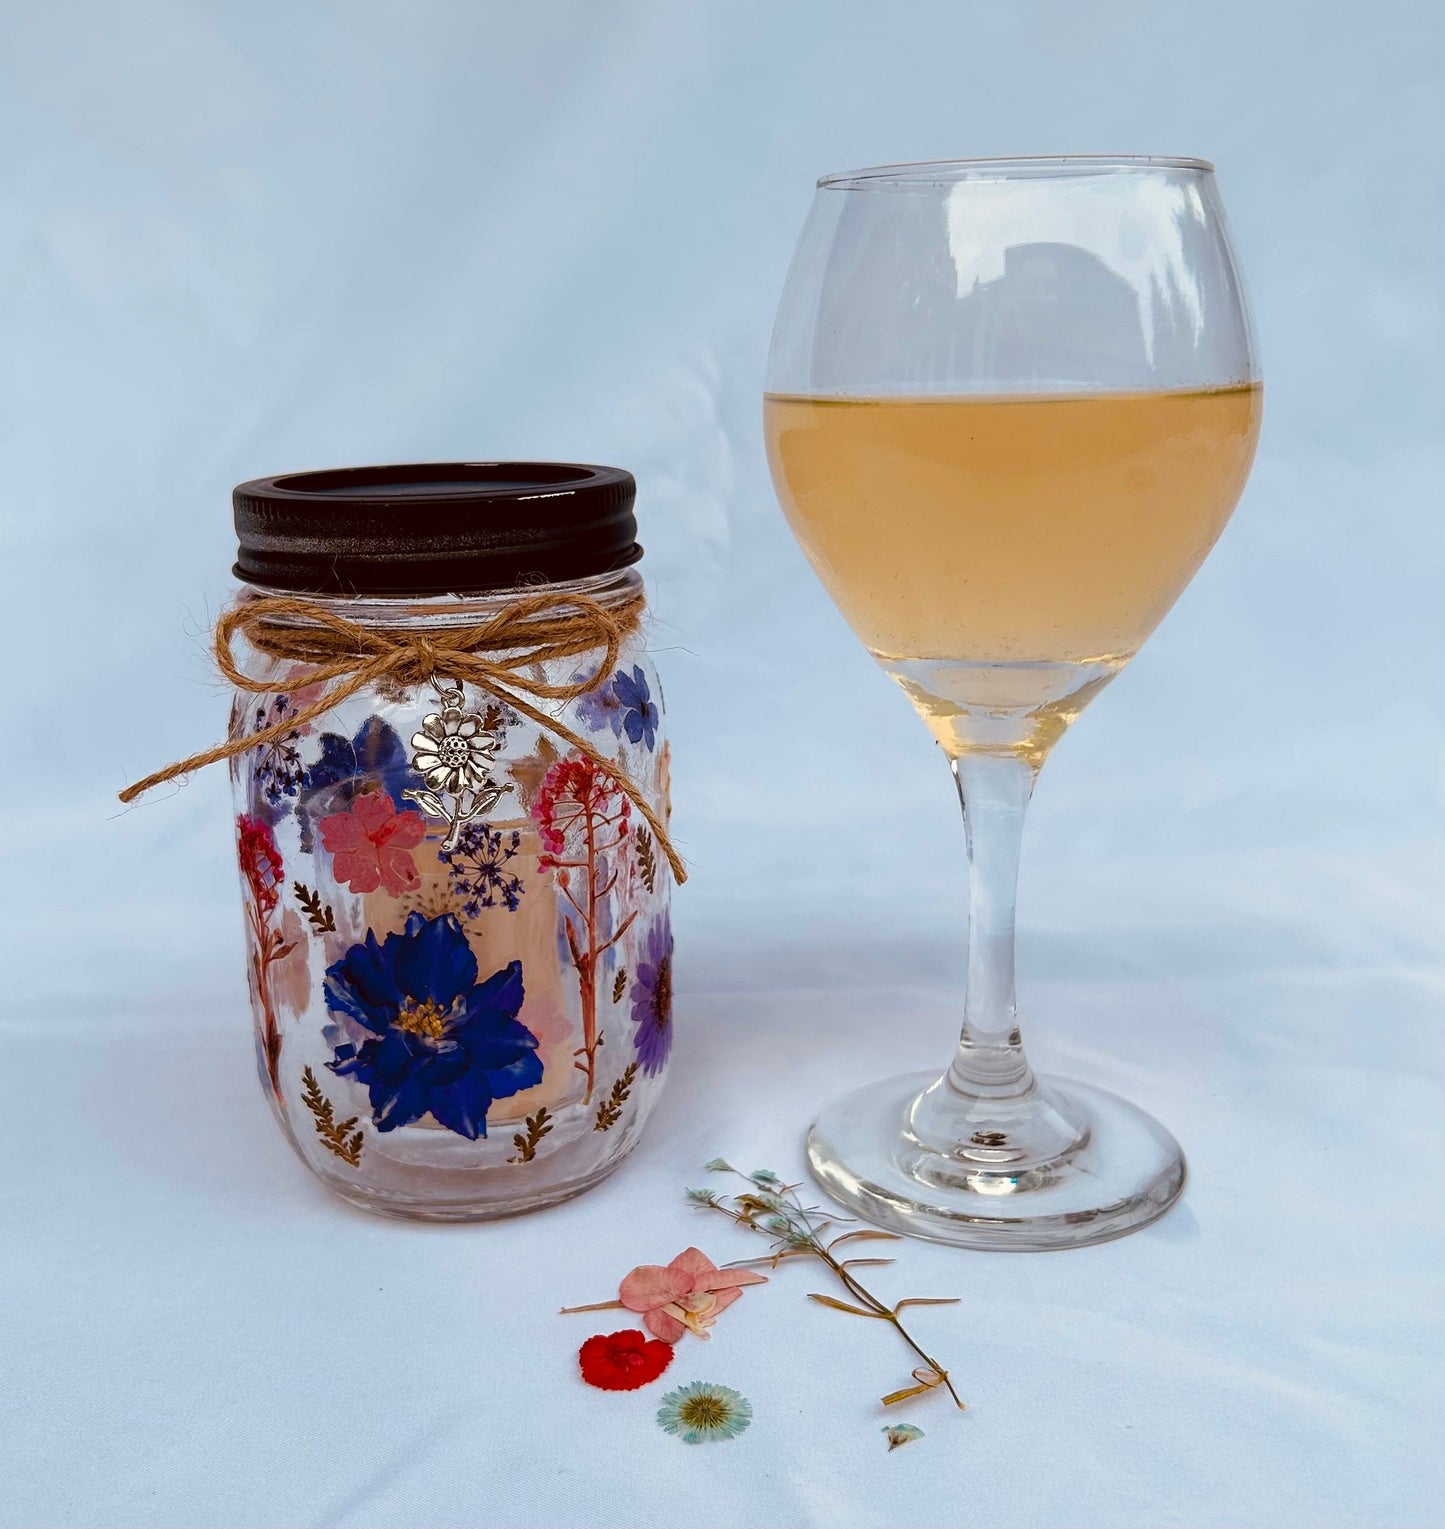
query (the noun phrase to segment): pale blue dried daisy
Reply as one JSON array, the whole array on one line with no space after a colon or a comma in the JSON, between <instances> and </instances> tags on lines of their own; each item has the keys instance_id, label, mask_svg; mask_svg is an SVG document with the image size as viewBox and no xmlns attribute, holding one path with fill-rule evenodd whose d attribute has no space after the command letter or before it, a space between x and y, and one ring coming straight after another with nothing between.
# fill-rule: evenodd
<instances>
[{"instance_id":1,"label":"pale blue dried daisy","mask_svg":"<svg viewBox=\"0 0 1445 1529\"><path fill-rule=\"evenodd\" d=\"M677 1388L665 1396L656 1419L664 1430L689 1444L726 1441L736 1437L748 1427L752 1419L751 1405L739 1392L725 1386L699 1381Z\"/></svg>"},{"instance_id":2,"label":"pale blue dried daisy","mask_svg":"<svg viewBox=\"0 0 1445 1529\"><path fill-rule=\"evenodd\" d=\"M731 1166L722 1157L718 1157L711 1160L704 1165L705 1171L718 1172L732 1172Z\"/></svg>"}]
</instances>

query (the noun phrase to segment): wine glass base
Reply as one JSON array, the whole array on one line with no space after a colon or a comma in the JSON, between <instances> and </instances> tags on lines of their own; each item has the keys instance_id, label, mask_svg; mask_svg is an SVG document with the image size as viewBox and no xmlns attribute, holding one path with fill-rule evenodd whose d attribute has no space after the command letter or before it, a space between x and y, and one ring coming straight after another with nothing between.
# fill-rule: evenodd
<instances>
[{"instance_id":1,"label":"wine glass base","mask_svg":"<svg viewBox=\"0 0 1445 1529\"><path fill-rule=\"evenodd\" d=\"M873 1224L903 1234L959 1246L998 1251L1034 1251L1083 1246L1119 1237L1159 1219L1179 1197L1186 1178L1185 1159L1175 1139L1148 1114L1107 1091L1074 1081L1041 1077L1029 1097L1019 1101L953 1099L962 1120L972 1128L947 1152L926 1144L912 1128L921 1094L941 1087L935 1073L915 1073L868 1085L826 1107L809 1131L806 1154L813 1175L833 1199Z\"/></svg>"}]
</instances>

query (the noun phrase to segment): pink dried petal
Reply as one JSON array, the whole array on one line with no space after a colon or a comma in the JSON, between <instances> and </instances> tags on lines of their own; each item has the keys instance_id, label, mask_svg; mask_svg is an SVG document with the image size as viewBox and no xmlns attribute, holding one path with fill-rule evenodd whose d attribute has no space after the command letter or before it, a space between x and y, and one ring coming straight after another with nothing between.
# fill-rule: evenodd
<instances>
[{"instance_id":1,"label":"pink dried petal","mask_svg":"<svg viewBox=\"0 0 1445 1529\"><path fill-rule=\"evenodd\" d=\"M391 896L399 896L420 886L420 878L410 849L384 845L378 847L378 866L380 883Z\"/></svg>"},{"instance_id":2,"label":"pink dried petal","mask_svg":"<svg viewBox=\"0 0 1445 1529\"><path fill-rule=\"evenodd\" d=\"M740 1287L748 1286L767 1282L767 1277L751 1270L741 1269L716 1269L711 1274L697 1278L694 1289L716 1291L732 1290L734 1297L742 1292Z\"/></svg>"},{"instance_id":3,"label":"pink dried petal","mask_svg":"<svg viewBox=\"0 0 1445 1529\"><path fill-rule=\"evenodd\" d=\"M367 842L363 827L349 810L323 817L318 825L323 847L333 854L347 851Z\"/></svg>"},{"instance_id":4,"label":"pink dried petal","mask_svg":"<svg viewBox=\"0 0 1445 1529\"><path fill-rule=\"evenodd\" d=\"M351 811L368 839L375 839L386 823L395 816L395 807L390 797L382 792L356 795Z\"/></svg>"},{"instance_id":5,"label":"pink dried petal","mask_svg":"<svg viewBox=\"0 0 1445 1529\"><path fill-rule=\"evenodd\" d=\"M742 1292L740 1288L733 1287L722 1289L712 1293L716 1302L715 1311L719 1313L741 1297Z\"/></svg>"},{"instance_id":6,"label":"pink dried petal","mask_svg":"<svg viewBox=\"0 0 1445 1529\"><path fill-rule=\"evenodd\" d=\"M635 1312L649 1312L666 1305L689 1293L694 1286L690 1276L672 1267L651 1265L634 1268L622 1281L619 1290L619 1297L624 1307Z\"/></svg>"},{"instance_id":7,"label":"pink dried petal","mask_svg":"<svg viewBox=\"0 0 1445 1529\"><path fill-rule=\"evenodd\" d=\"M665 1342L674 1344L688 1331L681 1321L659 1308L648 1311L643 1318L644 1326L656 1337Z\"/></svg>"},{"instance_id":8,"label":"pink dried petal","mask_svg":"<svg viewBox=\"0 0 1445 1529\"><path fill-rule=\"evenodd\" d=\"M696 1247L689 1247L671 1261L670 1268L684 1272L690 1277L689 1288L696 1288L698 1284L698 1277L717 1273L717 1265Z\"/></svg>"},{"instance_id":9,"label":"pink dried petal","mask_svg":"<svg viewBox=\"0 0 1445 1529\"><path fill-rule=\"evenodd\" d=\"M719 1308L719 1298L712 1293L695 1291L680 1298L675 1304L683 1311L698 1317L705 1317Z\"/></svg>"},{"instance_id":10,"label":"pink dried petal","mask_svg":"<svg viewBox=\"0 0 1445 1529\"><path fill-rule=\"evenodd\" d=\"M410 849L416 847L425 836L426 828L425 821L421 813L407 810L396 815L387 837L387 843L400 848Z\"/></svg>"}]
</instances>

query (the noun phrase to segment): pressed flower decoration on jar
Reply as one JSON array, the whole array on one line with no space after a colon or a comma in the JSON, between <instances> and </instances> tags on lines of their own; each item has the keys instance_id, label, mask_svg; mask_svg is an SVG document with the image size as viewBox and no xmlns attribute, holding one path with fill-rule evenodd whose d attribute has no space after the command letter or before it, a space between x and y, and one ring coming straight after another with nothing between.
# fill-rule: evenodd
<instances>
[{"instance_id":1,"label":"pressed flower decoration on jar","mask_svg":"<svg viewBox=\"0 0 1445 1529\"><path fill-rule=\"evenodd\" d=\"M659 1089L673 1034L670 882L686 878L668 835L670 769L656 674L645 650L631 476L614 468L504 463L339 470L252 481L234 492L243 593L216 626L217 662L238 690L228 743L139 782L123 798L223 757L231 763L259 1073L280 1122L302 1159L343 1197L382 1213L454 1220L509 1214L572 1196L611 1172L634 1145Z\"/></svg>"}]
</instances>

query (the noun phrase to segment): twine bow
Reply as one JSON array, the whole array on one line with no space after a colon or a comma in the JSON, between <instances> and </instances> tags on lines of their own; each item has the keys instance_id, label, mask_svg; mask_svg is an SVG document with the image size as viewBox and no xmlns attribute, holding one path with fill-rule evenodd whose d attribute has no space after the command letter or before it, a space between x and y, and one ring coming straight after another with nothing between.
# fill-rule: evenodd
<instances>
[{"instance_id":1,"label":"twine bow","mask_svg":"<svg viewBox=\"0 0 1445 1529\"><path fill-rule=\"evenodd\" d=\"M622 646L638 627L645 601L639 592L610 607L585 596L571 595L560 610L554 594L520 596L487 620L462 627L421 630L363 625L314 602L272 595L245 601L222 614L214 629L214 655L219 670L237 689L254 694L271 694L276 682L250 678L237 664L232 646L238 634L260 652L309 665L306 685L322 684L320 697L275 724L178 761L141 779L118 794L126 804L155 786L271 742L311 722L365 688L384 681L407 688L445 679L479 688L571 746L612 777L647 822L680 885L688 876L665 828L637 786L591 744L533 702L578 700L616 666ZM591 653L604 648L605 659L592 678L552 684L539 677L546 664Z\"/></svg>"}]
</instances>

